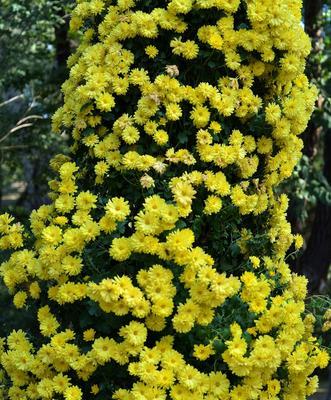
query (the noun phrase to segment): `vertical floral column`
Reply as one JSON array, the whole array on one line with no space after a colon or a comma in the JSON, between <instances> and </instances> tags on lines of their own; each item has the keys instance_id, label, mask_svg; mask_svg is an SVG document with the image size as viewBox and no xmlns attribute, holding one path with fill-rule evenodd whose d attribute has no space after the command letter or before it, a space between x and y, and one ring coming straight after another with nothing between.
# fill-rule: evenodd
<instances>
[{"instance_id":1,"label":"vertical floral column","mask_svg":"<svg viewBox=\"0 0 331 400\"><path fill-rule=\"evenodd\" d=\"M31 228L26 232L6 214L0 216L0 248L13 251L1 268L3 279L21 313L35 313L39 331L13 331L3 342L1 362L10 399L44 399L193 400L304 399L316 390L318 382L313 369L328 365L328 356L313 335L314 317L305 313L306 279L291 273L285 259L287 250L301 247L303 238L291 234L290 226L286 219L287 197L276 190L279 183L290 176L301 155L302 143L300 137L311 115L317 93L304 75L305 59L310 50L310 43L301 26L301 0L93 0L78 2L71 19L71 29L82 31L81 44L69 61L70 77L63 85L64 105L53 116L54 131L69 133L71 140L71 156L58 155L50 163L57 177L49 183L52 202L31 213Z\"/></svg>"}]
</instances>

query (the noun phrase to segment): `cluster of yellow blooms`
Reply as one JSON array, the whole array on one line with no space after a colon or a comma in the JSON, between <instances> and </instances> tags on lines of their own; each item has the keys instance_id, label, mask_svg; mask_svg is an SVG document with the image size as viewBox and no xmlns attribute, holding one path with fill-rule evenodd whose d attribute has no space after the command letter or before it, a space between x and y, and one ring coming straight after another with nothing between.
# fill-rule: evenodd
<instances>
[{"instance_id":1,"label":"cluster of yellow blooms","mask_svg":"<svg viewBox=\"0 0 331 400\"><path fill-rule=\"evenodd\" d=\"M329 331L331 328L331 308L327 309L323 317L324 321L322 328L322 331L325 332Z\"/></svg>"},{"instance_id":2,"label":"cluster of yellow blooms","mask_svg":"<svg viewBox=\"0 0 331 400\"><path fill-rule=\"evenodd\" d=\"M38 303L37 317L41 334L36 342L20 329L1 341L1 364L9 380L8 397L13 400L63 398L67 400L89 399L96 395L119 400L251 400L303 400L317 389L318 381L313 369L328 366L328 355L319 346L313 334L314 317L305 315L306 280L291 273L284 259L289 246L301 247L302 238L292 234L286 218L287 197L275 195L275 187L290 175L301 155L302 141L298 136L305 128L312 112L317 92L304 75L305 59L310 50L310 43L301 26L301 0L182 0L154 1L122 0L78 0L70 23L73 30L83 29L82 42L69 61L70 77L63 85L64 105L53 116L54 131L71 130L73 158L58 154L50 163L58 178L49 182L52 203L32 212L30 235L7 214L0 215L0 250L15 250L1 266L3 280L14 297L14 305L23 311L29 304ZM207 229L212 220L232 237L232 227L223 218L230 208L242 222L240 235L235 239L245 268L241 269L236 265L226 271L210 249L215 247L213 235ZM255 236L248 226L256 221L268 242L267 250L255 250L250 243ZM236 320L239 309L219 318L233 298L239 303L251 322ZM100 317L83 329L78 317L92 305ZM222 351L217 350L213 341L222 339L222 328L229 328ZM126 373L125 379L115 372L99 372L113 364ZM208 222L204 232L196 231L196 217ZM106 330L99 325L100 318L108 324ZM33 239L33 245L24 247L24 241ZM204 328L205 338L195 333Z\"/></svg>"}]
</instances>

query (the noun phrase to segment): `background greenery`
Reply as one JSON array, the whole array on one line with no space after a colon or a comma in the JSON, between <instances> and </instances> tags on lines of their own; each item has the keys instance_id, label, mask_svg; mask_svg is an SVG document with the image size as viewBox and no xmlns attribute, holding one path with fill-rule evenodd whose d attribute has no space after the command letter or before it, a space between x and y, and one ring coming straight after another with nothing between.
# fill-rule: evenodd
<instances>
[{"instance_id":1,"label":"background greenery","mask_svg":"<svg viewBox=\"0 0 331 400\"><path fill-rule=\"evenodd\" d=\"M17 213L23 208L26 213L33 208L44 202L47 191L48 162L51 155L65 149L63 138L50 134L50 117L61 101L60 87L67 75L66 60L74 44L68 35L68 26L69 14L73 1L49 0L0 0L0 62L1 66L0 81L0 190L2 206L8 205L6 201L14 183L14 189L20 189L20 196L16 199L13 209Z\"/></svg>"}]
</instances>

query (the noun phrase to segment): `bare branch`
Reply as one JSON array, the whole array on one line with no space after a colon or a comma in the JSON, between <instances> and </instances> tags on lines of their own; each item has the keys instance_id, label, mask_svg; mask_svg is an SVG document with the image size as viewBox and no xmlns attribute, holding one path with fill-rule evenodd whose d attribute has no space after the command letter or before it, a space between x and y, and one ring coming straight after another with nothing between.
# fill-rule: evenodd
<instances>
[{"instance_id":1,"label":"bare branch","mask_svg":"<svg viewBox=\"0 0 331 400\"><path fill-rule=\"evenodd\" d=\"M3 150L10 150L20 148L26 148L31 146L27 145L13 145L11 146L0 146L0 151Z\"/></svg>"},{"instance_id":2,"label":"bare branch","mask_svg":"<svg viewBox=\"0 0 331 400\"><path fill-rule=\"evenodd\" d=\"M31 119L43 119L43 117L38 115L32 115L25 117L18 121L16 125L20 125L24 122Z\"/></svg>"},{"instance_id":3,"label":"bare branch","mask_svg":"<svg viewBox=\"0 0 331 400\"><path fill-rule=\"evenodd\" d=\"M23 99L24 97L24 95L22 94L20 95L18 95L13 97L8 100L4 101L5 102L0 103L0 107L2 107L15 101L19 99Z\"/></svg>"},{"instance_id":4,"label":"bare branch","mask_svg":"<svg viewBox=\"0 0 331 400\"><path fill-rule=\"evenodd\" d=\"M28 127L33 126L33 123L27 123L25 124L21 124L23 125L16 126L10 130L1 138L0 139L0 143L4 141L6 139L13 133L24 128Z\"/></svg>"}]
</instances>

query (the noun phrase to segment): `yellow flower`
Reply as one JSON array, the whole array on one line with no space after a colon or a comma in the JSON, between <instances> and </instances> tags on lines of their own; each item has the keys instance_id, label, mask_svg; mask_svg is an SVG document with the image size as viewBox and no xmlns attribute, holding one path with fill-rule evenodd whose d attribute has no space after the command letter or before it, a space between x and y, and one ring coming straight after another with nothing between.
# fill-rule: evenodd
<instances>
[{"instance_id":1,"label":"yellow flower","mask_svg":"<svg viewBox=\"0 0 331 400\"><path fill-rule=\"evenodd\" d=\"M110 216L116 221L122 221L129 215L130 211L130 207L128 201L127 201L122 197L115 197L110 200L107 203L105 207L106 213Z\"/></svg>"},{"instance_id":2,"label":"yellow flower","mask_svg":"<svg viewBox=\"0 0 331 400\"><path fill-rule=\"evenodd\" d=\"M159 51L158 50L155 46L151 45L150 45L145 48L145 52L149 57L153 59L154 58L158 55Z\"/></svg>"},{"instance_id":3,"label":"yellow flower","mask_svg":"<svg viewBox=\"0 0 331 400\"><path fill-rule=\"evenodd\" d=\"M62 266L64 270L68 275L73 275L71 276L77 275L81 272L82 268L82 260L81 258L68 255L69 256L65 256L62 260Z\"/></svg>"},{"instance_id":4,"label":"yellow flower","mask_svg":"<svg viewBox=\"0 0 331 400\"><path fill-rule=\"evenodd\" d=\"M205 201L204 213L208 215L214 214L219 212L222 206L222 201L218 196L210 195L209 195Z\"/></svg>"},{"instance_id":5,"label":"yellow flower","mask_svg":"<svg viewBox=\"0 0 331 400\"><path fill-rule=\"evenodd\" d=\"M76 204L77 208L83 210L88 211L92 209L92 208L96 208L96 204L95 204L97 200L97 196L96 196L89 191L82 191L84 192L80 192L78 196L76 198Z\"/></svg>"},{"instance_id":6,"label":"yellow flower","mask_svg":"<svg viewBox=\"0 0 331 400\"><path fill-rule=\"evenodd\" d=\"M87 147L94 147L99 141L99 139L97 135L96 134L92 134L85 137L84 138L82 141Z\"/></svg>"},{"instance_id":7,"label":"yellow flower","mask_svg":"<svg viewBox=\"0 0 331 400\"><path fill-rule=\"evenodd\" d=\"M91 386L91 394L95 395L99 393L100 389L98 385L96 384L95 384Z\"/></svg>"},{"instance_id":8,"label":"yellow flower","mask_svg":"<svg viewBox=\"0 0 331 400\"><path fill-rule=\"evenodd\" d=\"M173 186L172 191L174 195L174 199L182 206L186 206L191 204L193 199L195 196L196 192L192 185L190 183L181 181L177 183Z\"/></svg>"},{"instance_id":9,"label":"yellow flower","mask_svg":"<svg viewBox=\"0 0 331 400\"><path fill-rule=\"evenodd\" d=\"M121 238L117 238L113 239L109 252L110 256L117 261L123 261L129 258L131 254L131 247L130 240L127 238L123 237Z\"/></svg>"},{"instance_id":10,"label":"yellow flower","mask_svg":"<svg viewBox=\"0 0 331 400\"><path fill-rule=\"evenodd\" d=\"M175 14L179 13L186 14L191 10L192 6L192 0L171 0L168 5L168 7L169 11Z\"/></svg>"},{"instance_id":11,"label":"yellow flower","mask_svg":"<svg viewBox=\"0 0 331 400\"><path fill-rule=\"evenodd\" d=\"M76 386L70 386L72 387L67 388L64 393L64 399L67 400L81 400L82 398L82 391Z\"/></svg>"},{"instance_id":12,"label":"yellow flower","mask_svg":"<svg viewBox=\"0 0 331 400\"><path fill-rule=\"evenodd\" d=\"M171 46L173 52L175 55L179 55L185 58L190 60L196 58L199 52L199 48L197 44L194 41L190 40L183 42L179 39L172 39L170 43L170 48Z\"/></svg>"},{"instance_id":13,"label":"yellow flower","mask_svg":"<svg viewBox=\"0 0 331 400\"><path fill-rule=\"evenodd\" d=\"M144 324L138 322L132 321L127 325L122 327L119 332L119 335L125 339L129 344L137 346L141 346L145 343L147 336L147 330Z\"/></svg>"},{"instance_id":14,"label":"yellow flower","mask_svg":"<svg viewBox=\"0 0 331 400\"><path fill-rule=\"evenodd\" d=\"M115 100L113 96L109 93L105 93L98 95L98 97L96 99L96 104L100 111L110 111L115 105Z\"/></svg>"},{"instance_id":15,"label":"yellow flower","mask_svg":"<svg viewBox=\"0 0 331 400\"><path fill-rule=\"evenodd\" d=\"M167 246L170 250L174 251L178 250L180 251L185 250L190 247L191 247L194 241L194 235L191 229L182 229L182 230L178 230L171 233L167 236Z\"/></svg>"},{"instance_id":16,"label":"yellow flower","mask_svg":"<svg viewBox=\"0 0 331 400\"><path fill-rule=\"evenodd\" d=\"M53 226L46 227L43 231L42 234L43 239L48 243L52 245L55 245L59 243L62 239L62 232L61 228L58 227L53 225Z\"/></svg>"},{"instance_id":17,"label":"yellow flower","mask_svg":"<svg viewBox=\"0 0 331 400\"><path fill-rule=\"evenodd\" d=\"M191 112L191 118L194 124L197 128L202 128L206 126L209 122L210 116L210 112L207 107L201 106L196 106Z\"/></svg>"},{"instance_id":18,"label":"yellow flower","mask_svg":"<svg viewBox=\"0 0 331 400\"><path fill-rule=\"evenodd\" d=\"M53 379L54 386L54 390L59 393L63 393L70 385L70 378L67 376L62 374L62 373L58 373Z\"/></svg>"},{"instance_id":19,"label":"yellow flower","mask_svg":"<svg viewBox=\"0 0 331 400\"><path fill-rule=\"evenodd\" d=\"M272 152L273 146L273 144L272 139L263 136L257 140L257 151L261 154L266 154Z\"/></svg>"},{"instance_id":20,"label":"yellow flower","mask_svg":"<svg viewBox=\"0 0 331 400\"><path fill-rule=\"evenodd\" d=\"M298 250L303 247L304 240L302 236L303 235L296 234L298 235L294 235L294 243L296 250Z\"/></svg>"},{"instance_id":21,"label":"yellow flower","mask_svg":"<svg viewBox=\"0 0 331 400\"><path fill-rule=\"evenodd\" d=\"M254 256L250 256L249 259L251 262L254 268L258 268L260 265L260 259L258 257Z\"/></svg>"},{"instance_id":22,"label":"yellow flower","mask_svg":"<svg viewBox=\"0 0 331 400\"><path fill-rule=\"evenodd\" d=\"M62 194L64 195L60 195L55 201L55 206L58 211L62 213L67 213L71 211L74 207L74 203L75 203L74 197L67 194Z\"/></svg>"},{"instance_id":23,"label":"yellow flower","mask_svg":"<svg viewBox=\"0 0 331 400\"><path fill-rule=\"evenodd\" d=\"M63 241L67 248L73 251L77 251L81 250L84 246L84 236L83 232L78 229L74 228L66 230L66 231L63 235Z\"/></svg>"},{"instance_id":24,"label":"yellow flower","mask_svg":"<svg viewBox=\"0 0 331 400\"><path fill-rule=\"evenodd\" d=\"M136 127L132 126L128 126L122 131L121 135L124 141L129 144L133 144L137 142L139 140L140 136L139 130Z\"/></svg>"},{"instance_id":25,"label":"yellow flower","mask_svg":"<svg viewBox=\"0 0 331 400\"><path fill-rule=\"evenodd\" d=\"M148 212L144 212L142 209L135 217L135 227L138 232L141 232L147 235L152 234L152 235L156 233L156 232L159 228L159 219L154 213Z\"/></svg>"},{"instance_id":26,"label":"yellow flower","mask_svg":"<svg viewBox=\"0 0 331 400\"><path fill-rule=\"evenodd\" d=\"M52 380L51 379L43 378L45 379L41 379L37 387L38 395L41 396L48 398L51 398L53 394L54 390L54 384Z\"/></svg>"},{"instance_id":27,"label":"yellow flower","mask_svg":"<svg viewBox=\"0 0 331 400\"><path fill-rule=\"evenodd\" d=\"M212 121L210 124L209 128L214 132L216 133L220 133L222 129L222 128L221 124L216 121Z\"/></svg>"},{"instance_id":28,"label":"yellow flower","mask_svg":"<svg viewBox=\"0 0 331 400\"><path fill-rule=\"evenodd\" d=\"M100 228L97 222L91 221L87 221L81 225L80 229L84 236L84 239L87 241L95 240L98 235L99 237L100 232Z\"/></svg>"},{"instance_id":29,"label":"yellow flower","mask_svg":"<svg viewBox=\"0 0 331 400\"><path fill-rule=\"evenodd\" d=\"M204 176L204 182L208 190L212 191L221 196L225 196L229 194L230 194L230 186L223 172L218 172L214 174L213 172L209 171L207 171Z\"/></svg>"},{"instance_id":30,"label":"yellow flower","mask_svg":"<svg viewBox=\"0 0 331 400\"><path fill-rule=\"evenodd\" d=\"M88 342L89 341L93 341L95 336L95 332L96 333L94 329L93 328L89 328L91 329L86 330L83 332L83 336L84 340Z\"/></svg>"},{"instance_id":31,"label":"yellow flower","mask_svg":"<svg viewBox=\"0 0 331 400\"><path fill-rule=\"evenodd\" d=\"M18 291L15 295L13 301L14 304L16 308L20 309L24 307L27 299L27 295L26 292L22 291Z\"/></svg>"},{"instance_id":32,"label":"yellow flower","mask_svg":"<svg viewBox=\"0 0 331 400\"><path fill-rule=\"evenodd\" d=\"M331 321L329 320L328 320L324 322L322 328L322 332L328 332L331 328Z\"/></svg>"},{"instance_id":33,"label":"yellow flower","mask_svg":"<svg viewBox=\"0 0 331 400\"><path fill-rule=\"evenodd\" d=\"M0 233L6 234L9 233L9 229L10 225L14 220L14 218L7 213L5 213L0 215Z\"/></svg>"},{"instance_id":34,"label":"yellow flower","mask_svg":"<svg viewBox=\"0 0 331 400\"><path fill-rule=\"evenodd\" d=\"M110 215L106 215L102 217L99 222L100 229L106 233L109 233L115 230L117 226L116 222L115 221Z\"/></svg>"},{"instance_id":35,"label":"yellow flower","mask_svg":"<svg viewBox=\"0 0 331 400\"><path fill-rule=\"evenodd\" d=\"M74 174L78 169L78 168L74 162L66 162L62 164L59 170L60 176L62 180L68 180L72 178Z\"/></svg>"},{"instance_id":36,"label":"yellow flower","mask_svg":"<svg viewBox=\"0 0 331 400\"><path fill-rule=\"evenodd\" d=\"M95 165L94 170L96 175L102 177L106 174L110 167L108 163L104 161L100 161Z\"/></svg>"},{"instance_id":37,"label":"yellow flower","mask_svg":"<svg viewBox=\"0 0 331 400\"><path fill-rule=\"evenodd\" d=\"M153 135L153 138L158 145L163 146L167 144L169 139L169 137L166 131L162 129L158 129ZM154 167L155 163L153 166Z\"/></svg>"},{"instance_id":38,"label":"yellow flower","mask_svg":"<svg viewBox=\"0 0 331 400\"><path fill-rule=\"evenodd\" d=\"M29 287L30 295L33 299L38 299L40 297L41 289L38 283L39 282L32 282Z\"/></svg>"},{"instance_id":39,"label":"yellow flower","mask_svg":"<svg viewBox=\"0 0 331 400\"><path fill-rule=\"evenodd\" d=\"M206 346L201 344L199 345L194 345L194 349L193 354L196 359L203 361L207 359L212 355L214 354L214 351L211 345L210 344Z\"/></svg>"},{"instance_id":40,"label":"yellow flower","mask_svg":"<svg viewBox=\"0 0 331 400\"><path fill-rule=\"evenodd\" d=\"M166 115L169 120L174 121L179 120L182 115L182 111L180 107L177 103L171 103L167 105L166 106Z\"/></svg>"},{"instance_id":41,"label":"yellow flower","mask_svg":"<svg viewBox=\"0 0 331 400\"><path fill-rule=\"evenodd\" d=\"M61 226L66 225L68 222L68 218L64 216L58 216L56 217L55 217L53 221L55 225L56 224L57 224Z\"/></svg>"}]
</instances>

